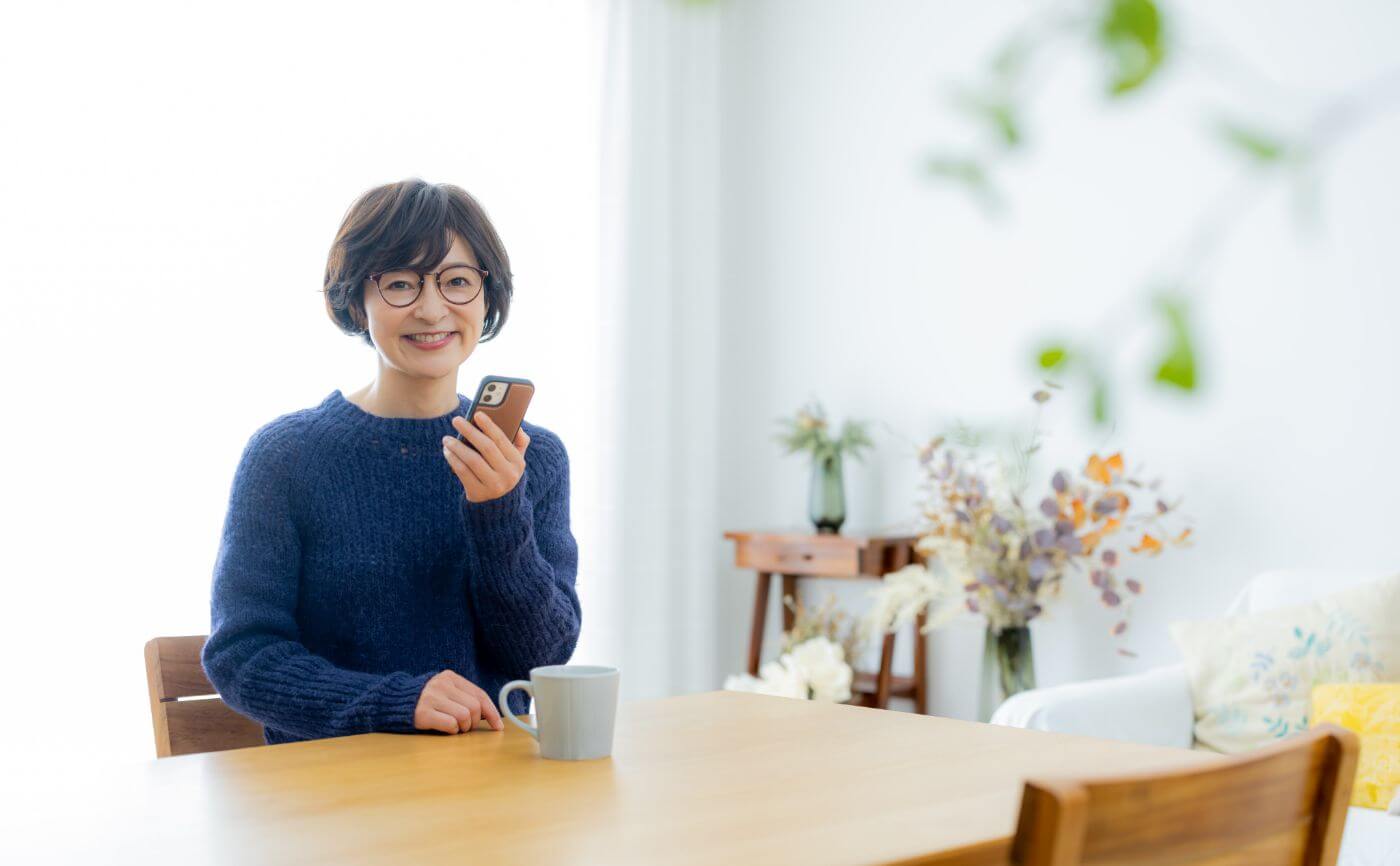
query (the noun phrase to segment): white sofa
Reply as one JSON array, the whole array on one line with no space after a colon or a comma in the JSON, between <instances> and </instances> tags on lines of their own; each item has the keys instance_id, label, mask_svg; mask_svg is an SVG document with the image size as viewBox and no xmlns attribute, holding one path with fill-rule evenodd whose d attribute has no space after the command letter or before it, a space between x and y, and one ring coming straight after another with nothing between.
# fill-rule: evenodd
<instances>
[{"instance_id":1,"label":"white sofa","mask_svg":"<svg viewBox=\"0 0 1400 866\"><path fill-rule=\"evenodd\" d=\"M1192 746L1194 721L1189 684L1184 665L1178 663L1138 674L1032 690L1014 696L999 707L991 721L995 724L1184 748ZM1251 581L1229 607L1225 615L1238 615L1298 604L1348 587L1382 578L1396 572L1337 572L1313 570L1287 570L1262 573ZM1339 861L1340 866L1400 866L1400 817L1369 809L1350 808Z\"/></svg>"}]
</instances>

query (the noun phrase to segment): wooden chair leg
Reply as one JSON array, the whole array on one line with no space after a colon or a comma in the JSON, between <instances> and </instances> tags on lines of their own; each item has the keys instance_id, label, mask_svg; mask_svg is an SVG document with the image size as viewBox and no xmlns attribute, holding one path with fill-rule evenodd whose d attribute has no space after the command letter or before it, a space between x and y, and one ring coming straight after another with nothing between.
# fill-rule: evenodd
<instances>
[{"instance_id":1,"label":"wooden chair leg","mask_svg":"<svg viewBox=\"0 0 1400 866\"><path fill-rule=\"evenodd\" d=\"M884 636L880 666L878 670L874 706L881 709L887 709L891 686L892 663L895 640L895 634L889 633Z\"/></svg>"},{"instance_id":2,"label":"wooden chair leg","mask_svg":"<svg viewBox=\"0 0 1400 866\"><path fill-rule=\"evenodd\" d=\"M926 623L926 615L921 613L916 617L915 624L914 659L914 675L915 679L914 692L915 712L919 714L927 714L927 678L926 674L927 654L927 637L923 630Z\"/></svg>"},{"instance_id":3,"label":"wooden chair leg","mask_svg":"<svg viewBox=\"0 0 1400 866\"><path fill-rule=\"evenodd\" d=\"M749 655L748 672L752 675L757 676L760 664L771 580L771 573L765 572L758 572L757 577L755 600Z\"/></svg>"}]
</instances>

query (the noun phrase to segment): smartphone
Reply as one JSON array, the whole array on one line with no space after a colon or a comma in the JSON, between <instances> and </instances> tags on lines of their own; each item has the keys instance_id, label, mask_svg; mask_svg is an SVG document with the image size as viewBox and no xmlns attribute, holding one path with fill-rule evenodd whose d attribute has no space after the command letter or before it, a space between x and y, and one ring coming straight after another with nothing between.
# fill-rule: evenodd
<instances>
[{"instance_id":1,"label":"smartphone","mask_svg":"<svg viewBox=\"0 0 1400 866\"><path fill-rule=\"evenodd\" d=\"M474 417L478 411L488 415L510 441L514 441L534 392L533 383L528 379L489 375L481 380L471 406L467 422L475 425ZM472 448L469 441L457 432L457 438Z\"/></svg>"}]
</instances>

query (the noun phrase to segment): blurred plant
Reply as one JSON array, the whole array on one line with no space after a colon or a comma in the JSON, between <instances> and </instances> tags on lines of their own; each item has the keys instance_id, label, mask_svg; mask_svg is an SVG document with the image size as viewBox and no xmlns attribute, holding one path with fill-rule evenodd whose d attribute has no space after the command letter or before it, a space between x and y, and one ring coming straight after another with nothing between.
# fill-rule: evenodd
<instances>
[{"instance_id":1,"label":"blurred plant","mask_svg":"<svg viewBox=\"0 0 1400 866\"><path fill-rule=\"evenodd\" d=\"M874 446L865 423L849 420L843 424L840 435L834 439L829 436L827 419L820 403L812 401L798 410L794 418L778 419L785 429L775 438L785 447L787 455L803 451L810 452L815 461L846 453L859 460L862 451Z\"/></svg>"},{"instance_id":2,"label":"blurred plant","mask_svg":"<svg viewBox=\"0 0 1400 866\"><path fill-rule=\"evenodd\" d=\"M724 685L725 689L808 699L847 702L852 698L851 686L854 676L851 661L858 657L862 644L858 624L850 620L846 613L836 610L836 597L830 592L820 608L810 612L798 599L786 595L782 602L794 615L792 627L783 634L779 660L763 665L758 678L745 673L728 677Z\"/></svg>"},{"instance_id":3,"label":"blurred plant","mask_svg":"<svg viewBox=\"0 0 1400 866\"><path fill-rule=\"evenodd\" d=\"M995 185L998 169L1033 140L1025 122L1035 90L1047 81L1052 64L1066 57L1065 47L1094 54L1103 70L1103 92L1111 104L1125 104L1153 83L1169 63L1191 62L1209 72L1242 69L1238 61L1218 51L1187 50L1173 28L1167 4L1151 0L1077 0L1043 6L1010 34L994 53L979 83L957 89L952 104L981 130L983 143L980 148L938 151L925 165L931 176L963 188L991 216L1006 209L1006 195ZM1200 388L1199 340L1195 336L1189 293L1206 281L1202 272L1247 208L1275 183L1293 181L1304 213L1313 210L1320 162L1333 143L1367 119L1400 101L1400 69L1322 104L1309 121L1286 134L1235 118L1216 116L1209 125L1212 136L1243 163L1240 180L1207 205L1186 234L1148 278L1147 303L1129 309L1130 314L1144 316L1162 336L1148 375L1153 384L1187 395ZM1089 414L1097 425L1109 424L1114 416L1107 359L1129 339L1131 327L1122 323L1098 321L1081 333L1043 341L1033 359L1041 374L1077 382L1089 392Z\"/></svg>"},{"instance_id":4,"label":"blurred plant","mask_svg":"<svg viewBox=\"0 0 1400 866\"><path fill-rule=\"evenodd\" d=\"M1139 471L1128 472L1121 452L1106 456L1091 454L1078 472L1056 471L1049 482L1050 489L1030 509L1023 503L1024 488L1011 482L1039 445L1038 423L1022 453L1013 454L1010 468L971 448L958 448L938 436L921 448L918 459L925 478L920 489L927 491L916 549L926 556L926 564L915 564L885 576L882 586L871 593L876 602L862 624L862 637L894 631L924 611L929 618L924 630L932 630L964 609L985 616L992 632L1027 626L1059 592L1065 574L1072 569L1087 576L1104 606L1125 612L1112 628L1114 636L1126 632L1128 602L1143 592L1141 581L1119 573L1128 554L1158 555L1167 545L1186 546L1192 530L1167 524L1180 521L1178 507L1157 495L1160 481L1144 482ZM1040 405L1051 399L1049 391L1037 391L1032 398ZM1135 500L1151 504L1135 508Z\"/></svg>"},{"instance_id":5,"label":"blurred plant","mask_svg":"<svg viewBox=\"0 0 1400 866\"><path fill-rule=\"evenodd\" d=\"M840 644L820 636L807 639L782 654L778 660L766 663L760 670L759 678L745 673L728 677L723 685L725 690L749 692L802 699L840 703L848 702L852 696L853 671Z\"/></svg>"},{"instance_id":6,"label":"blurred plant","mask_svg":"<svg viewBox=\"0 0 1400 866\"><path fill-rule=\"evenodd\" d=\"M858 626L846 613L836 609L836 597L829 592L821 607L811 612L799 600L784 595L783 605L793 612L793 626L783 635L782 652L790 652L798 645L815 637L823 637L841 646L847 659L856 659L864 646Z\"/></svg>"}]
</instances>

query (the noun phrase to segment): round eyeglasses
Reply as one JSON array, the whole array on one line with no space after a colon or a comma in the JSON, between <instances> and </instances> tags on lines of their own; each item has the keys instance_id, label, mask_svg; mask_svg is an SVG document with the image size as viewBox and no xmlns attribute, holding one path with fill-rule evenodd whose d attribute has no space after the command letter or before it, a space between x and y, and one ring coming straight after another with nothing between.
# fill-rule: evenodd
<instances>
[{"instance_id":1,"label":"round eyeglasses","mask_svg":"<svg viewBox=\"0 0 1400 866\"><path fill-rule=\"evenodd\" d=\"M386 304L395 307L407 307L416 302L421 294L426 278L432 276L443 299L449 303L460 305L468 304L480 294L489 271L469 265L454 265L437 272L423 274L410 269L397 269L370 274L369 278Z\"/></svg>"}]
</instances>

